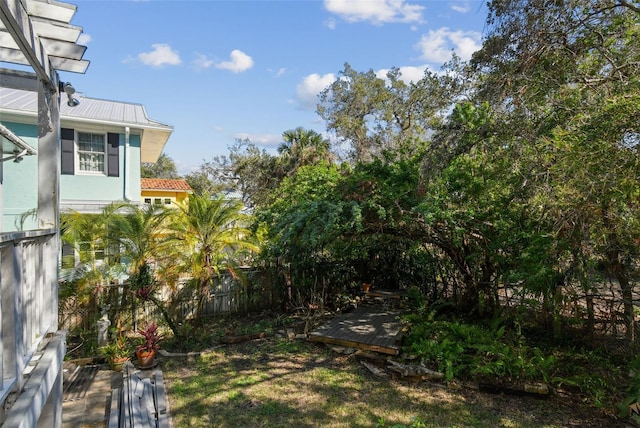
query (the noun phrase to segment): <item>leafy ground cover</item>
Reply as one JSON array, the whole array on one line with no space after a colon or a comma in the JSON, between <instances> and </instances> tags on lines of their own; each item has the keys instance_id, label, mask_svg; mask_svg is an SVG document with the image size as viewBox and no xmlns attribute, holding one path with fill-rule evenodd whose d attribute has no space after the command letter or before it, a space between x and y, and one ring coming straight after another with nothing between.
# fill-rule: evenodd
<instances>
[{"instance_id":1,"label":"leafy ground cover","mask_svg":"<svg viewBox=\"0 0 640 428\"><path fill-rule=\"evenodd\" d=\"M337 354L324 346L304 341L292 341L282 338L270 338L219 347L203 353L195 360L176 358L164 360L162 367L175 426L190 427L445 427L625 427L623 423L604 410L587 405L581 395L568 393L554 394L544 399L485 393L461 383L414 383L376 378L353 357Z\"/></svg>"}]
</instances>

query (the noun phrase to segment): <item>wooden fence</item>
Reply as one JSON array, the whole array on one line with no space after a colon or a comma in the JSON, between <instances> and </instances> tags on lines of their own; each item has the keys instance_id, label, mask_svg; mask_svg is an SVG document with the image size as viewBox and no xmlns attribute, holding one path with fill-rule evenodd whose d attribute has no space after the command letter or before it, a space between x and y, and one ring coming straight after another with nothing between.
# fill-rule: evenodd
<instances>
[{"instance_id":1,"label":"wooden fence","mask_svg":"<svg viewBox=\"0 0 640 428\"><path fill-rule=\"evenodd\" d=\"M190 285L187 279L180 281L175 288L166 287L156 290L156 296L175 317L177 322L233 314L241 314L278 308L280 304L280 295L278 289L273 284L272 276L269 271L245 269L242 273L244 280L239 280L229 273L223 273L209 286L204 289ZM82 302L73 297L60 300L59 319L61 328L69 330L90 330L95 328L95 323L105 308L100 308L97 298ZM136 306L132 308L130 303L118 308L122 314L132 318L132 322L142 319L161 319L161 315L151 301L141 304L134 302ZM103 286L101 293L122 296L127 284ZM109 299L112 303L115 299Z\"/></svg>"}]
</instances>

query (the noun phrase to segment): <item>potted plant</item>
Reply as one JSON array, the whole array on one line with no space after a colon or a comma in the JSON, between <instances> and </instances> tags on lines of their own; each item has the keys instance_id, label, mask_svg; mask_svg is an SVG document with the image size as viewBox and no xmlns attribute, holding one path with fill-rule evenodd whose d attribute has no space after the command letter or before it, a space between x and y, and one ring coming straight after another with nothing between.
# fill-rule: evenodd
<instances>
[{"instance_id":1,"label":"potted plant","mask_svg":"<svg viewBox=\"0 0 640 428\"><path fill-rule=\"evenodd\" d=\"M100 351L109 363L111 369L115 371L121 371L123 364L131 358L132 352L133 350L128 338L120 333L119 333L115 341L101 347Z\"/></svg>"},{"instance_id":2,"label":"potted plant","mask_svg":"<svg viewBox=\"0 0 640 428\"><path fill-rule=\"evenodd\" d=\"M157 323L153 322L148 324L144 329L139 329L138 332L142 337L142 342L137 346L136 355L138 363L138 367L143 368L147 368L153 365L156 352L159 348L159 344L162 338L158 331Z\"/></svg>"}]
</instances>

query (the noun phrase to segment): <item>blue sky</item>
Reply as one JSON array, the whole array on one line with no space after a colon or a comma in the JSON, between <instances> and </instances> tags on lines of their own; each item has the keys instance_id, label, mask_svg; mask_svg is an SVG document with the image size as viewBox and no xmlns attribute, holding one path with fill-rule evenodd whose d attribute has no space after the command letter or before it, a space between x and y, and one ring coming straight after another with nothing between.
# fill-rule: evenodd
<instances>
[{"instance_id":1,"label":"blue sky","mask_svg":"<svg viewBox=\"0 0 640 428\"><path fill-rule=\"evenodd\" d=\"M318 93L335 79L347 62L357 71L373 70L382 73L392 67L400 67L406 80L418 80L426 67L436 70L450 58L452 49L465 60L480 46L487 12L484 1L340 0L226 1L208 0L192 1L127 1L73 0L79 9L71 23L84 29L79 43L88 47L84 57L91 62L86 74L61 73L61 79L72 83L78 91L90 97L144 104L150 118L174 126L174 131L164 151L175 161L181 175L189 172L216 155L224 155L237 138L247 139L272 151L279 144L284 131L300 126L325 134L327 128L315 111Z\"/></svg>"}]
</instances>

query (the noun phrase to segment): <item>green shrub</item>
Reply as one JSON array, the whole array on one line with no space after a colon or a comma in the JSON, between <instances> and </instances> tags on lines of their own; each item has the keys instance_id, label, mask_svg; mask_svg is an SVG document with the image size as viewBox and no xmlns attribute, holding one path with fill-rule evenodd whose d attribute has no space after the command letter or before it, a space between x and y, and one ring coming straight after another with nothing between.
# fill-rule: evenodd
<instances>
[{"instance_id":1,"label":"green shrub","mask_svg":"<svg viewBox=\"0 0 640 428\"><path fill-rule=\"evenodd\" d=\"M626 396L624 400L616 405L619 415L624 418L629 417L637 424L640 424L640 355L637 355L632 361L629 366L629 385L626 390Z\"/></svg>"},{"instance_id":2,"label":"green shrub","mask_svg":"<svg viewBox=\"0 0 640 428\"><path fill-rule=\"evenodd\" d=\"M491 328L454 321L428 321L413 325L407 340L407 351L445 374L447 381L456 378L504 378L520 380L533 380L548 381L557 361L553 355L545 355L539 348L528 348L517 336L512 340L505 336L505 326Z\"/></svg>"}]
</instances>

